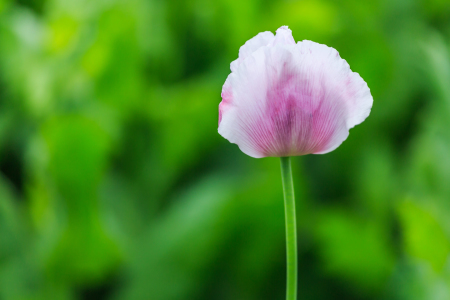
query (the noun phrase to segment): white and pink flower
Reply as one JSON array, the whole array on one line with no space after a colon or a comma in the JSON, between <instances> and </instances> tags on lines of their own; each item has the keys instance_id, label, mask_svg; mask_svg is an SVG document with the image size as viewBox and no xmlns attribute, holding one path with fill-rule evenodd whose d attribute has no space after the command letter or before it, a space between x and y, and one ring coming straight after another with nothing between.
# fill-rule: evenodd
<instances>
[{"instance_id":1,"label":"white and pink flower","mask_svg":"<svg viewBox=\"0 0 450 300\"><path fill-rule=\"evenodd\" d=\"M359 74L351 71L347 62L341 58L336 50L327 46L306 40L295 43L290 29L285 25L277 30L275 37L272 32L262 32L246 42L239 50L239 58L231 63L231 72L222 88L222 101L219 106L219 125L218 132L232 143L236 143L243 152L250 156L257 158L272 156L277 157L327 153L337 148L349 135L349 129L364 121L370 112L373 101L369 88Z\"/></svg>"}]
</instances>

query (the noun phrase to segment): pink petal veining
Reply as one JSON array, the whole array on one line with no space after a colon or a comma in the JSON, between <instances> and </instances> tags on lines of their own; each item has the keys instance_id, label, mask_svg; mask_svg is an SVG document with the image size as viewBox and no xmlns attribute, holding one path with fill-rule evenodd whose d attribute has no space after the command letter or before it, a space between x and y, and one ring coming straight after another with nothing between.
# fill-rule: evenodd
<instances>
[{"instance_id":1,"label":"pink petal veining","mask_svg":"<svg viewBox=\"0 0 450 300\"><path fill-rule=\"evenodd\" d=\"M309 41L295 43L290 30L285 25L277 30L276 36L265 33L250 40L241 48L238 59L231 64L232 73L228 77L222 89L222 101L219 106L219 133L231 142L236 143L243 152L254 157L281 156L292 156L313 153L326 153L335 149L347 138L350 128L362 122L369 115L373 100L367 85L358 74L351 71L345 60L341 59L335 49Z\"/></svg>"}]
</instances>

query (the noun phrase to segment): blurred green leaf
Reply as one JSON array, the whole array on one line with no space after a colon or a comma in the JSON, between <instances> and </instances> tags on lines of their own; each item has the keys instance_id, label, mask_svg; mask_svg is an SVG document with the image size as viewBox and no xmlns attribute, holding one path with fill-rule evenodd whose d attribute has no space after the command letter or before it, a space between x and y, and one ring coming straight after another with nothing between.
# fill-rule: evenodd
<instances>
[{"instance_id":1,"label":"blurred green leaf","mask_svg":"<svg viewBox=\"0 0 450 300\"><path fill-rule=\"evenodd\" d=\"M411 201L405 201L399 205L399 209L404 235L404 246L407 253L412 256L427 261L432 266L435 271L441 271L448 260L448 257L450 253L450 243L448 237L436 218L428 211Z\"/></svg>"},{"instance_id":2,"label":"blurred green leaf","mask_svg":"<svg viewBox=\"0 0 450 300\"><path fill-rule=\"evenodd\" d=\"M375 222L357 217L345 212L337 210L329 210L320 215L317 225L317 236L320 248L320 254L324 264L323 269L328 273L337 277L352 281L357 285L364 289L370 289L374 291L380 292L379 288L389 277L393 268L394 258L383 228Z\"/></svg>"}]
</instances>

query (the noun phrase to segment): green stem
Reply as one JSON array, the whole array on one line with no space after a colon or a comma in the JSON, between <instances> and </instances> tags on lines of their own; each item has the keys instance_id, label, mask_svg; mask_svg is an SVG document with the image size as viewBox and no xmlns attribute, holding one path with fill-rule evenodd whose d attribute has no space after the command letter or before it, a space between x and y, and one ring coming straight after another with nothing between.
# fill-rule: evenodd
<instances>
[{"instance_id":1,"label":"green stem","mask_svg":"<svg viewBox=\"0 0 450 300\"><path fill-rule=\"evenodd\" d=\"M287 285L286 300L296 300L297 296L297 244L296 224L295 201L294 191L292 177L291 162L290 157L281 157L281 170L285 204L285 223L286 229L287 263Z\"/></svg>"}]
</instances>

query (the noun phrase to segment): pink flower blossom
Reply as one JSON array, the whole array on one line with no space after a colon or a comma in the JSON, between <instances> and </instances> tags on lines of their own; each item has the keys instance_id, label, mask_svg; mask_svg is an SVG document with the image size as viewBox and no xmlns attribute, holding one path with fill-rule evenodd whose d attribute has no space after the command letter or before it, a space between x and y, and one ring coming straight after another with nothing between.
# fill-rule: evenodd
<instances>
[{"instance_id":1,"label":"pink flower blossom","mask_svg":"<svg viewBox=\"0 0 450 300\"><path fill-rule=\"evenodd\" d=\"M359 74L351 71L347 62L341 58L336 50L330 47L307 40L295 43L290 29L285 25L277 30L275 37L272 32L262 32L246 42L239 50L239 58L231 63L231 73L226 80L222 90L222 100L219 106L219 125L218 132L232 143L236 143L243 152L250 156L257 158L272 156L276 157L326 153L335 150L348 136L351 128L364 121L370 112L373 101L369 88Z\"/></svg>"}]
</instances>

